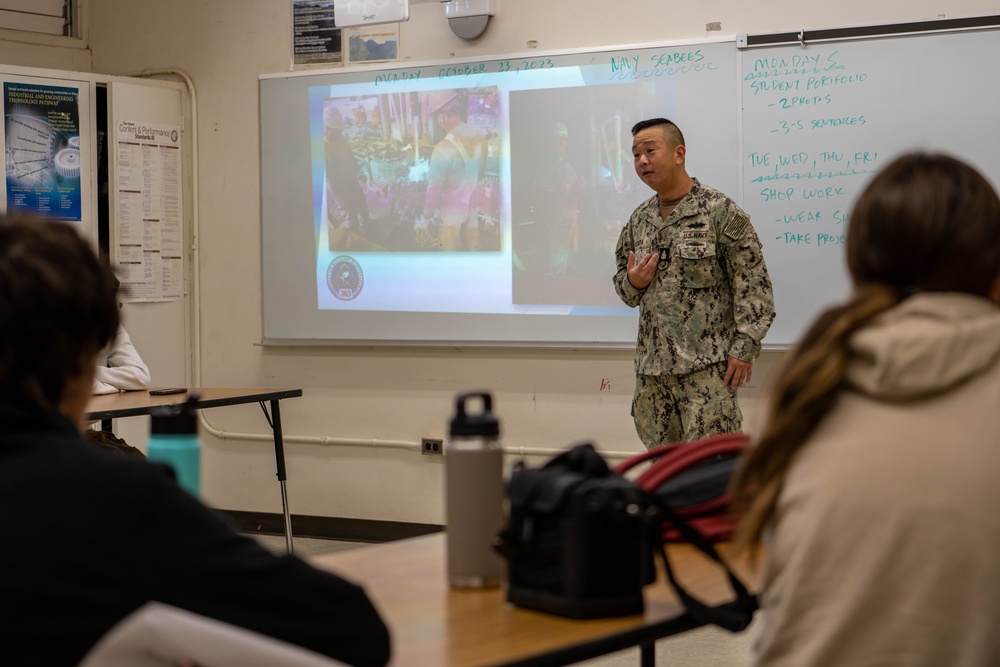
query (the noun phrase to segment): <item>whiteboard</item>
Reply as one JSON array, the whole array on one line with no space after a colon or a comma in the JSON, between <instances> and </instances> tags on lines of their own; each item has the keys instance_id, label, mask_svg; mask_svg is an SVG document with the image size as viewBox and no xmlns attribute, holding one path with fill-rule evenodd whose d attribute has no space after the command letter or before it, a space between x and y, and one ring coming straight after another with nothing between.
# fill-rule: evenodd
<instances>
[{"instance_id":1,"label":"whiteboard","mask_svg":"<svg viewBox=\"0 0 1000 667\"><path fill-rule=\"evenodd\" d=\"M875 172L901 153L916 149L948 152L978 167L996 188L1000 183L1000 132L997 128L1000 105L1000 78L993 69L1000 50L1000 30L978 31L754 48L741 51L739 67L742 113L741 198L763 243L765 258L774 283L777 317L764 343L773 348L794 344L820 310L847 297L850 289L843 243L853 201Z\"/></svg>"},{"instance_id":2,"label":"whiteboard","mask_svg":"<svg viewBox=\"0 0 1000 667\"><path fill-rule=\"evenodd\" d=\"M821 309L847 298L850 290L843 243L855 197L876 171L901 153L915 149L947 151L977 166L995 185L1000 183L1000 133L995 129L1000 100L1000 78L991 73L1000 42L995 16L961 20L840 29L832 40L737 49L737 39L634 46L611 49L261 76L260 80L263 337L264 344L390 344L630 347L636 338L636 311L619 303L611 286L614 241L633 208L652 193L636 178L631 164L629 127L641 118L664 116L676 121L686 135L689 174L733 197L748 212L761 239L775 291L777 318L762 344L770 349L792 346ZM419 119L422 96L445 90L475 91L480 97L497 96L497 108L485 122L496 132L495 180L500 241L492 252L442 253L331 250L324 211L323 105L355 105L377 121L386 141L367 153L373 156L393 140L414 155L396 159L410 174L420 172L422 141L430 141L431 127ZM589 198L581 200L581 255L572 282L537 272L534 283L518 279L517 235L538 221L525 214L523 193L531 184L531 168L545 156L546 130L558 121L567 124L577 170L590 185ZM342 301L328 289L333 266L364 276L364 286ZM901 34L906 30L982 27L989 29ZM408 123L419 128L418 137L407 133Z\"/></svg>"},{"instance_id":3,"label":"whiteboard","mask_svg":"<svg viewBox=\"0 0 1000 667\"><path fill-rule=\"evenodd\" d=\"M633 173L630 128L641 119L663 116L675 120L687 137L689 173L734 197L738 184L736 52L732 38L565 53L535 53L501 58L268 75L260 78L262 283L263 337L264 344L401 344L515 346L633 346L636 337L637 311L622 304L612 288L615 242L634 207L654 194ZM490 245L468 252L440 251L413 246L414 219L423 207L428 158L442 136L431 111L433 100L453 91L469 99L468 122L479 125L489 138L488 179L479 212L496 233ZM578 233L570 265L563 271L545 264L546 218L533 205L534 168L550 156L557 123L570 135L567 156L578 177ZM368 219L349 235L331 223L326 151L331 144L324 119L335 118L338 129L349 141L364 190Z\"/></svg>"}]
</instances>

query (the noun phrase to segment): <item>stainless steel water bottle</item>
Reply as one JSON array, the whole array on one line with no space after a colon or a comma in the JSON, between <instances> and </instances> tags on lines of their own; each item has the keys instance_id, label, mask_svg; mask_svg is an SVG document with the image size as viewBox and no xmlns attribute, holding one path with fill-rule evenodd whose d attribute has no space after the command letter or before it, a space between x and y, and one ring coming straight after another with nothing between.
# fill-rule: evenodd
<instances>
[{"instance_id":1,"label":"stainless steel water bottle","mask_svg":"<svg viewBox=\"0 0 1000 667\"><path fill-rule=\"evenodd\" d=\"M481 588L499 586L502 576L504 563L493 547L494 541L503 524L504 517L503 502L504 489L502 452L499 440L499 423L492 411L492 396L486 392L470 392L457 395L454 415L450 422L449 438L445 446L447 569L450 586L461 588ZM481 403L481 412L470 412L468 404Z\"/></svg>"},{"instance_id":2,"label":"stainless steel water bottle","mask_svg":"<svg viewBox=\"0 0 1000 667\"><path fill-rule=\"evenodd\" d=\"M151 410L151 430L148 442L147 458L151 461L163 462L173 468L179 485L197 498L200 492L200 471L201 449L197 426L197 403L200 397L198 393L194 393L182 404L158 407Z\"/></svg>"}]
</instances>

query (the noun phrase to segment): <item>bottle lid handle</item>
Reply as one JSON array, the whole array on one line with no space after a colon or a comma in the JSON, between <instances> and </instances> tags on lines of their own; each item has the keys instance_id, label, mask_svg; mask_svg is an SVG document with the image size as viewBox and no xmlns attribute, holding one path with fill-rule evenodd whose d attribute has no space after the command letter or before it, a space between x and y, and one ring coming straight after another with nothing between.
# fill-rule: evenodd
<instances>
[{"instance_id":1,"label":"bottle lid handle","mask_svg":"<svg viewBox=\"0 0 1000 667\"><path fill-rule=\"evenodd\" d=\"M492 411L492 395L486 391L472 391L458 394L456 397L455 414L450 423L449 433L453 436L499 436L499 423ZM482 411L478 413L470 413L466 405L474 399L480 399L482 404Z\"/></svg>"}]
</instances>

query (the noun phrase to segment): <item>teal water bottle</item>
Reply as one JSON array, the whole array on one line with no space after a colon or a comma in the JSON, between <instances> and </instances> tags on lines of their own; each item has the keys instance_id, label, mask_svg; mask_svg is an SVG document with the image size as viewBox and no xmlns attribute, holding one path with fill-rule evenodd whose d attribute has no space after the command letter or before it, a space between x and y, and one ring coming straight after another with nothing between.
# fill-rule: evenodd
<instances>
[{"instance_id":1,"label":"teal water bottle","mask_svg":"<svg viewBox=\"0 0 1000 667\"><path fill-rule=\"evenodd\" d=\"M168 464L174 471L179 485L193 496L198 497L200 493L200 469L201 447L197 426L197 405L200 395L196 393L190 395L185 403L174 405L157 407L150 412L151 420L151 431L148 443L147 460Z\"/></svg>"}]
</instances>

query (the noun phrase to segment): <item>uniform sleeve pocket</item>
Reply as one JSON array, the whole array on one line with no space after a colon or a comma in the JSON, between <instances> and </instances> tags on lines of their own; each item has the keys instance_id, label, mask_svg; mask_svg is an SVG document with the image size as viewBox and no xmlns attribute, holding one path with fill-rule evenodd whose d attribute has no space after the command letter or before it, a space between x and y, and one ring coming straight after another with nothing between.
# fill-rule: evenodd
<instances>
[{"instance_id":1,"label":"uniform sleeve pocket","mask_svg":"<svg viewBox=\"0 0 1000 667\"><path fill-rule=\"evenodd\" d=\"M684 242L678 246L676 255L678 259L681 281L684 286L695 288L704 288L713 286L719 282L719 270L716 255L716 246L714 242L697 240Z\"/></svg>"}]
</instances>

